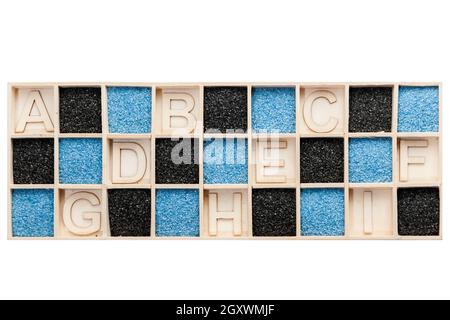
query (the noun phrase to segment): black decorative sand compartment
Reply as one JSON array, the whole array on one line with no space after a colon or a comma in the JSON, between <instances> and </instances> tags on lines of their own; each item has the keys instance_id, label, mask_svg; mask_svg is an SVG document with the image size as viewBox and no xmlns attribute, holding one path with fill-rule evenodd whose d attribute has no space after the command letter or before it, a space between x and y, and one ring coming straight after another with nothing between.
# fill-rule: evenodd
<instances>
[{"instance_id":1,"label":"black decorative sand compartment","mask_svg":"<svg viewBox=\"0 0 450 320\"><path fill-rule=\"evenodd\" d=\"M247 87L204 87L204 131L207 132L213 130L225 133L229 130L234 130L238 132L247 131L247 113Z\"/></svg>"},{"instance_id":2,"label":"black decorative sand compartment","mask_svg":"<svg viewBox=\"0 0 450 320\"><path fill-rule=\"evenodd\" d=\"M253 228L253 236L261 236L265 237L276 236L296 236L296 189L281 188L279 189L253 189L252 194Z\"/></svg>"},{"instance_id":3,"label":"black decorative sand compartment","mask_svg":"<svg viewBox=\"0 0 450 320\"><path fill-rule=\"evenodd\" d=\"M12 139L13 159L13 180L15 184L54 184L54 140L49 138L42 139L38 138L28 139Z\"/></svg>"},{"instance_id":4,"label":"black decorative sand compartment","mask_svg":"<svg viewBox=\"0 0 450 320\"><path fill-rule=\"evenodd\" d=\"M151 193L149 189L108 189L108 198L109 218L111 237L118 237L123 236L130 237L141 237L150 236L151 220Z\"/></svg>"},{"instance_id":5,"label":"black decorative sand compartment","mask_svg":"<svg viewBox=\"0 0 450 320\"><path fill-rule=\"evenodd\" d=\"M340 138L302 138L300 141L300 183L340 183L344 182L344 139Z\"/></svg>"},{"instance_id":6,"label":"black decorative sand compartment","mask_svg":"<svg viewBox=\"0 0 450 320\"><path fill-rule=\"evenodd\" d=\"M391 132L392 116L392 101L393 91L392 87L350 87L349 116L349 132Z\"/></svg>"},{"instance_id":7,"label":"black decorative sand compartment","mask_svg":"<svg viewBox=\"0 0 450 320\"><path fill-rule=\"evenodd\" d=\"M398 234L404 236L435 236L439 235L440 218L440 203L439 188L435 187L425 188L421 187L419 188L400 188L397 190L398 214Z\"/></svg>"},{"instance_id":8,"label":"black decorative sand compartment","mask_svg":"<svg viewBox=\"0 0 450 320\"><path fill-rule=\"evenodd\" d=\"M199 184L199 150L198 139L184 138L186 139L156 139L155 143L156 147L155 179L157 184Z\"/></svg>"},{"instance_id":9,"label":"black decorative sand compartment","mask_svg":"<svg viewBox=\"0 0 450 320\"><path fill-rule=\"evenodd\" d=\"M102 133L101 87L78 87L74 88L70 87L68 88L59 88L59 106L60 128L61 133Z\"/></svg>"}]
</instances>

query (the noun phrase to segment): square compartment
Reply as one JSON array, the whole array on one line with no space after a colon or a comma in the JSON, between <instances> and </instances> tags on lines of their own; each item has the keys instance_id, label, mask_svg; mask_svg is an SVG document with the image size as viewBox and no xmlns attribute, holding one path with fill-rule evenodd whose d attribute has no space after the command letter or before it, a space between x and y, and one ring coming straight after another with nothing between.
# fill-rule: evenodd
<instances>
[{"instance_id":1,"label":"square compartment","mask_svg":"<svg viewBox=\"0 0 450 320\"><path fill-rule=\"evenodd\" d=\"M200 219L199 198L199 190L195 189L156 189L156 208L155 219L156 237L198 237L200 228L199 223Z\"/></svg>"},{"instance_id":2,"label":"square compartment","mask_svg":"<svg viewBox=\"0 0 450 320\"><path fill-rule=\"evenodd\" d=\"M199 184L199 140L197 139L188 138L172 139L165 138L163 139L156 139L155 153L156 151L155 176L156 184Z\"/></svg>"},{"instance_id":3,"label":"square compartment","mask_svg":"<svg viewBox=\"0 0 450 320\"><path fill-rule=\"evenodd\" d=\"M12 139L12 154L13 176L13 182L16 184L54 184L54 138L45 138L41 139L35 138L25 139Z\"/></svg>"},{"instance_id":4,"label":"square compartment","mask_svg":"<svg viewBox=\"0 0 450 320\"><path fill-rule=\"evenodd\" d=\"M439 86L399 86L398 117L398 132L439 132Z\"/></svg>"},{"instance_id":5,"label":"square compartment","mask_svg":"<svg viewBox=\"0 0 450 320\"><path fill-rule=\"evenodd\" d=\"M13 134L53 134L56 120L55 107L55 88L51 86L44 86L42 87L16 87L12 88L12 93L11 97L13 106L11 124Z\"/></svg>"},{"instance_id":6,"label":"square compartment","mask_svg":"<svg viewBox=\"0 0 450 320\"><path fill-rule=\"evenodd\" d=\"M204 132L209 133L242 133L247 132L248 122L248 95L246 86L239 86L233 87L204 87Z\"/></svg>"},{"instance_id":7,"label":"square compartment","mask_svg":"<svg viewBox=\"0 0 450 320\"><path fill-rule=\"evenodd\" d=\"M398 234L402 236L438 236L440 233L440 193L438 187L432 187L428 188L424 187L416 187L414 188L398 188L397 193L398 229Z\"/></svg>"},{"instance_id":8,"label":"square compartment","mask_svg":"<svg viewBox=\"0 0 450 320\"><path fill-rule=\"evenodd\" d=\"M60 130L61 133L102 133L102 95L100 87L59 87L59 108Z\"/></svg>"},{"instance_id":9,"label":"square compartment","mask_svg":"<svg viewBox=\"0 0 450 320\"><path fill-rule=\"evenodd\" d=\"M277 189L252 189L252 226L253 236L258 237L295 237L296 235L297 212L296 208L297 204L296 189L284 188Z\"/></svg>"},{"instance_id":10,"label":"square compartment","mask_svg":"<svg viewBox=\"0 0 450 320\"><path fill-rule=\"evenodd\" d=\"M385 183L392 182L392 138L351 138L349 141L349 181L352 183Z\"/></svg>"},{"instance_id":11,"label":"square compartment","mask_svg":"<svg viewBox=\"0 0 450 320\"><path fill-rule=\"evenodd\" d=\"M296 92L295 87L252 87L252 129L254 133L296 133Z\"/></svg>"},{"instance_id":12,"label":"square compartment","mask_svg":"<svg viewBox=\"0 0 450 320\"><path fill-rule=\"evenodd\" d=\"M261 185L268 184L280 184L280 185L296 183L298 174L296 154L297 154L295 138L274 137L261 137L253 140L252 147L252 153L253 161L252 165L253 175L253 183Z\"/></svg>"},{"instance_id":13,"label":"square compartment","mask_svg":"<svg viewBox=\"0 0 450 320\"><path fill-rule=\"evenodd\" d=\"M213 138L213 139L204 139L204 155L203 160L204 164L203 168L204 182L206 184L247 184L248 180L248 145L246 139L233 139Z\"/></svg>"},{"instance_id":14,"label":"square compartment","mask_svg":"<svg viewBox=\"0 0 450 320\"><path fill-rule=\"evenodd\" d=\"M152 120L151 116L152 102L152 88L144 87L107 87L108 120L109 133L131 133L142 134L151 132L151 124Z\"/></svg>"},{"instance_id":15,"label":"square compartment","mask_svg":"<svg viewBox=\"0 0 450 320\"><path fill-rule=\"evenodd\" d=\"M150 189L108 189L108 213L110 233L112 237L150 237L151 231L151 193Z\"/></svg>"},{"instance_id":16,"label":"square compartment","mask_svg":"<svg viewBox=\"0 0 450 320\"><path fill-rule=\"evenodd\" d=\"M300 138L300 183L340 183L344 182L344 138Z\"/></svg>"},{"instance_id":17,"label":"square compartment","mask_svg":"<svg viewBox=\"0 0 450 320\"><path fill-rule=\"evenodd\" d=\"M394 232L392 193L392 189L376 189L354 188L350 190L349 201L350 205L349 212L349 235L352 236L364 237L379 236L393 236Z\"/></svg>"},{"instance_id":18,"label":"square compartment","mask_svg":"<svg viewBox=\"0 0 450 320\"><path fill-rule=\"evenodd\" d=\"M301 236L344 236L345 232L345 212L344 189L338 188L314 188L312 189L302 189L300 198L301 206Z\"/></svg>"},{"instance_id":19,"label":"square compartment","mask_svg":"<svg viewBox=\"0 0 450 320\"><path fill-rule=\"evenodd\" d=\"M59 141L59 179L61 184L102 184L102 139L92 138L61 138Z\"/></svg>"},{"instance_id":20,"label":"square compartment","mask_svg":"<svg viewBox=\"0 0 450 320\"><path fill-rule=\"evenodd\" d=\"M349 132L392 132L393 86L355 87L350 87L349 106Z\"/></svg>"},{"instance_id":21,"label":"square compartment","mask_svg":"<svg viewBox=\"0 0 450 320\"><path fill-rule=\"evenodd\" d=\"M156 89L156 99L154 129L156 134L169 135L201 134L202 130L202 116L200 100L200 88L196 86L194 87L160 87Z\"/></svg>"},{"instance_id":22,"label":"square compartment","mask_svg":"<svg viewBox=\"0 0 450 320\"><path fill-rule=\"evenodd\" d=\"M440 177L439 148L439 143L438 138L433 138L409 137L407 138L398 138L399 175L400 182L435 182L439 181Z\"/></svg>"},{"instance_id":23,"label":"square compartment","mask_svg":"<svg viewBox=\"0 0 450 320\"><path fill-rule=\"evenodd\" d=\"M54 237L54 189L15 189L10 192L12 192L12 217L12 237Z\"/></svg>"},{"instance_id":24,"label":"square compartment","mask_svg":"<svg viewBox=\"0 0 450 320\"><path fill-rule=\"evenodd\" d=\"M329 87L302 87L300 91L300 120L299 128L301 134L343 134L345 130L345 88L341 86L333 86Z\"/></svg>"},{"instance_id":25,"label":"square compartment","mask_svg":"<svg viewBox=\"0 0 450 320\"><path fill-rule=\"evenodd\" d=\"M108 146L109 166L107 169L107 175L108 183L120 185L121 184L151 184L151 139L127 139L124 135L123 139L114 138L112 139L108 139Z\"/></svg>"},{"instance_id":26,"label":"square compartment","mask_svg":"<svg viewBox=\"0 0 450 320\"><path fill-rule=\"evenodd\" d=\"M57 230L57 236L61 238L91 238L100 237L105 234L106 226L106 221L104 213L102 211L102 191L94 189L83 190L81 189L59 189L59 222Z\"/></svg>"},{"instance_id":27,"label":"square compartment","mask_svg":"<svg viewBox=\"0 0 450 320\"><path fill-rule=\"evenodd\" d=\"M202 234L207 237L219 238L222 237L248 237L250 234L249 228L248 191L247 189L210 189L204 191L204 197Z\"/></svg>"}]
</instances>

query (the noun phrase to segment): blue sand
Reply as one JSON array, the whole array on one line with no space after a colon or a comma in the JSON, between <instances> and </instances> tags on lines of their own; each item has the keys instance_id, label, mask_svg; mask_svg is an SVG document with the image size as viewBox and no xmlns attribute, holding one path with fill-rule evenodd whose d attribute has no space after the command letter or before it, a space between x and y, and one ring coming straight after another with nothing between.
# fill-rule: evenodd
<instances>
[{"instance_id":1,"label":"blue sand","mask_svg":"<svg viewBox=\"0 0 450 320\"><path fill-rule=\"evenodd\" d=\"M294 88L253 88L252 93L252 122L253 132L269 132L294 133L296 129L295 90Z\"/></svg>"},{"instance_id":2,"label":"blue sand","mask_svg":"<svg viewBox=\"0 0 450 320\"><path fill-rule=\"evenodd\" d=\"M398 132L439 132L439 88L436 86L423 87L407 86L400 86L399 91L398 118Z\"/></svg>"},{"instance_id":3,"label":"blue sand","mask_svg":"<svg viewBox=\"0 0 450 320\"><path fill-rule=\"evenodd\" d=\"M54 191L47 189L17 189L12 191L12 235L15 237L54 237Z\"/></svg>"},{"instance_id":4,"label":"blue sand","mask_svg":"<svg viewBox=\"0 0 450 320\"><path fill-rule=\"evenodd\" d=\"M327 189L318 188L316 189L301 189L301 233L305 236L343 236L345 228L344 199L344 189L333 188Z\"/></svg>"},{"instance_id":5,"label":"blue sand","mask_svg":"<svg viewBox=\"0 0 450 320\"><path fill-rule=\"evenodd\" d=\"M108 115L109 131L112 133L149 133L151 130L151 118L152 96L151 88L131 87L108 87L107 91L108 95Z\"/></svg>"},{"instance_id":6,"label":"blue sand","mask_svg":"<svg viewBox=\"0 0 450 320\"><path fill-rule=\"evenodd\" d=\"M59 140L59 179L61 184L102 184L102 139L84 138L64 138Z\"/></svg>"},{"instance_id":7,"label":"blue sand","mask_svg":"<svg viewBox=\"0 0 450 320\"><path fill-rule=\"evenodd\" d=\"M204 184L246 184L248 180L248 151L247 140L243 139L213 139L204 141Z\"/></svg>"},{"instance_id":8,"label":"blue sand","mask_svg":"<svg viewBox=\"0 0 450 320\"><path fill-rule=\"evenodd\" d=\"M349 142L349 176L350 182L355 183L382 182L392 182L392 142L391 138L352 138Z\"/></svg>"},{"instance_id":9,"label":"blue sand","mask_svg":"<svg viewBox=\"0 0 450 320\"><path fill-rule=\"evenodd\" d=\"M199 236L199 191L191 189L158 189L156 192L156 224L155 224L157 236L177 236L194 237Z\"/></svg>"}]
</instances>

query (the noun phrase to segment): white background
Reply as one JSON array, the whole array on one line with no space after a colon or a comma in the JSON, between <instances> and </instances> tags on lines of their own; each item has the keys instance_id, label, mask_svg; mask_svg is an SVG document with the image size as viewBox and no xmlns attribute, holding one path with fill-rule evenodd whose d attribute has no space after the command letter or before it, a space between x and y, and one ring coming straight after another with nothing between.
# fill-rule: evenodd
<instances>
[{"instance_id":1,"label":"white background","mask_svg":"<svg viewBox=\"0 0 450 320\"><path fill-rule=\"evenodd\" d=\"M444 221L444 241L372 241L71 241L6 241L6 122L7 82L20 81L416 81L442 81L444 85L444 101L450 101L447 88L450 79L449 20L450 1L394 1L390 0L364 1L329 1L317 0L308 2L273 0L180 1L90 0L65 1L1 0L0 5L0 105L4 109L0 120L3 135L1 152L0 283L0 298L324 298L450 298L450 238L447 217ZM448 215L448 197L445 191L444 216ZM444 185L450 183L444 166ZM444 165L447 159L448 148L444 148ZM448 118L444 118L444 127L449 128Z\"/></svg>"}]
</instances>

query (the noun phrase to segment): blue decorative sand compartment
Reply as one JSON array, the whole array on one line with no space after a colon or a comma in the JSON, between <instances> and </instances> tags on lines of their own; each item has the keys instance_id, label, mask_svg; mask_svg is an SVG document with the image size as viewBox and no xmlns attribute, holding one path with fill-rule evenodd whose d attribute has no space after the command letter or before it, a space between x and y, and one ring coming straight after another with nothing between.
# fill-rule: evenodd
<instances>
[{"instance_id":1,"label":"blue decorative sand compartment","mask_svg":"<svg viewBox=\"0 0 450 320\"><path fill-rule=\"evenodd\" d=\"M248 180L248 144L246 139L212 139L204 141L204 184L246 184Z\"/></svg>"},{"instance_id":2,"label":"blue decorative sand compartment","mask_svg":"<svg viewBox=\"0 0 450 320\"><path fill-rule=\"evenodd\" d=\"M112 133L147 133L151 132L151 121L152 93L151 88L139 87L107 87L108 103L108 119L109 131Z\"/></svg>"},{"instance_id":3,"label":"blue decorative sand compartment","mask_svg":"<svg viewBox=\"0 0 450 320\"><path fill-rule=\"evenodd\" d=\"M415 86L400 86L399 91L398 114L398 132L439 132L439 87L435 86L427 86L423 87Z\"/></svg>"},{"instance_id":4,"label":"blue decorative sand compartment","mask_svg":"<svg viewBox=\"0 0 450 320\"><path fill-rule=\"evenodd\" d=\"M315 189L301 189L301 234L304 236L343 236L345 231L344 189L334 188L327 189L323 188L319 188Z\"/></svg>"},{"instance_id":5,"label":"blue decorative sand compartment","mask_svg":"<svg viewBox=\"0 0 450 320\"><path fill-rule=\"evenodd\" d=\"M54 193L53 189L16 189L12 191L12 235L15 237L54 237Z\"/></svg>"},{"instance_id":6,"label":"blue decorative sand compartment","mask_svg":"<svg viewBox=\"0 0 450 320\"><path fill-rule=\"evenodd\" d=\"M349 142L349 181L352 183L377 183L392 182L392 138L351 138Z\"/></svg>"},{"instance_id":7,"label":"blue decorative sand compartment","mask_svg":"<svg viewBox=\"0 0 450 320\"><path fill-rule=\"evenodd\" d=\"M156 192L156 210L155 217L156 221L155 225L156 229L156 236L174 236L195 237L199 236L199 191L192 189L158 189Z\"/></svg>"},{"instance_id":8,"label":"blue decorative sand compartment","mask_svg":"<svg viewBox=\"0 0 450 320\"><path fill-rule=\"evenodd\" d=\"M59 179L61 184L102 184L102 140L95 138L63 138L59 140Z\"/></svg>"},{"instance_id":9,"label":"blue decorative sand compartment","mask_svg":"<svg viewBox=\"0 0 450 320\"><path fill-rule=\"evenodd\" d=\"M295 133L296 127L296 103L295 88L286 87L257 88L252 89L252 122L253 132L270 132L291 133Z\"/></svg>"}]
</instances>

